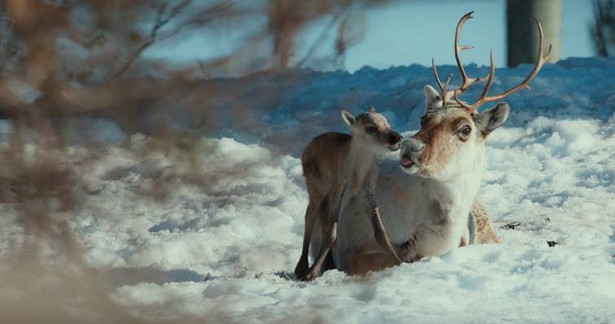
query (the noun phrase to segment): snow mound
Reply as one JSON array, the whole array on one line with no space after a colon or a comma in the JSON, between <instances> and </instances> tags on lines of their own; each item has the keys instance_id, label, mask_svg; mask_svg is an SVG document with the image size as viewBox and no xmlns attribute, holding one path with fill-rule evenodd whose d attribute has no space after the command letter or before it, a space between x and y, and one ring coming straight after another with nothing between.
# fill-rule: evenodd
<instances>
[{"instance_id":1,"label":"snow mound","mask_svg":"<svg viewBox=\"0 0 615 324\"><path fill-rule=\"evenodd\" d=\"M570 59L546 67L532 83L532 90L511 96L512 117L487 140L488 167L478 198L488 209L502 243L497 245L472 245L435 257L355 278L333 270L311 283L300 283L287 278L299 258L307 196L297 154L312 137L325 130L343 130L338 108L345 107L357 112L373 103L391 119L395 128L406 133L416 129L423 107L422 86L433 81L430 69L422 66L396 67L385 70L365 68L355 73L295 71L286 76L257 75L227 82L229 87L248 87L259 127L234 129L229 122L217 132L231 137L193 139L164 150L149 150L152 138L141 134L125 135L108 123L98 123L104 141L126 141L103 146L95 163L75 164L78 176L85 179L82 202L71 224L85 249L86 261L100 271L114 291L113 298L146 319L206 318L212 321L249 322L416 322L425 323L460 322L614 322L615 316L615 61L611 59ZM2 204L0 254L4 255L24 235L7 204ZM494 93L518 82L532 67L527 65L514 69L498 69ZM268 87L283 84L288 80L282 100L272 103L258 96ZM88 149L77 145L68 151L76 163ZM487 68L470 66L468 73L483 74ZM441 76L452 72L455 67L442 67ZM2 125L2 135L12 130ZM296 74L301 75L301 82L294 83Z\"/></svg>"}]
</instances>

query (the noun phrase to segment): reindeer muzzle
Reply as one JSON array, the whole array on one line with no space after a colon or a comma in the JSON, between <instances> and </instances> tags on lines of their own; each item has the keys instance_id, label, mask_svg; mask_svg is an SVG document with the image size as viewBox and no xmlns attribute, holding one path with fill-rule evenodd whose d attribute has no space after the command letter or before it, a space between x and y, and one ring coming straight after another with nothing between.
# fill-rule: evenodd
<instances>
[{"instance_id":1,"label":"reindeer muzzle","mask_svg":"<svg viewBox=\"0 0 615 324\"><path fill-rule=\"evenodd\" d=\"M424 151L426 146L423 142L415 138L409 138L403 142L402 146L401 151L400 165L404 168L409 168L415 165L417 165L421 155Z\"/></svg>"},{"instance_id":2,"label":"reindeer muzzle","mask_svg":"<svg viewBox=\"0 0 615 324\"><path fill-rule=\"evenodd\" d=\"M398 132L391 132L387 135L386 140L389 146L390 151L395 151L399 149L401 145L402 136L397 133Z\"/></svg>"}]
</instances>

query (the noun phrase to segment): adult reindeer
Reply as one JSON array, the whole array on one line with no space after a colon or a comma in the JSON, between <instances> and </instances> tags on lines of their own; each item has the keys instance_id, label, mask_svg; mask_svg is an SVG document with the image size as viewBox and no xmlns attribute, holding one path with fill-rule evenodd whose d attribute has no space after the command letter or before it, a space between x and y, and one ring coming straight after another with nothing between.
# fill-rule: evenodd
<instances>
[{"instance_id":1,"label":"adult reindeer","mask_svg":"<svg viewBox=\"0 0 615 324\"><path fill-rule=\"evenodd\" d=\"M415 135L403 141L400 160L390 158L381 162L377 186L376 199L382 213L382 220L392 243L397 246L398 257L409 263L425 256L441 255L469 242L468 216L470 212L481 213L481 206L475 203L485 165L485 141L489 134L504 123L509 113L509 104L500 102L493 108L481 112L477 109L485 103L498 101L528 86L548 58L550 51L543 57L543 32L540 23L536 20L539 31L539 51L535 65L529 75L519 84L501 94L489 96L488 93L494 81L495 71L492 53L490 74L484 78L469 78L460 59L459 52L470 47L459 45L460 32L464 23L473 16L471 12L462 17L457 26L455 37L455 56L462 79L461 87L451 91L445 90L451 78L443 85L433 64L434 75L441 92L428 85L424 89L427 110L421 121L421 128ZM364 209L350 203L341 211L338 228L338 238L333 250L333 258L338 269L351 273L361 273L397 264L374 240L370 223ZM472 84L486 80L486 84L479 98L473 103L462 101L460 97ZM320 241L315 238L311 243L318 248Z\"/></svg>"}]
</instances>

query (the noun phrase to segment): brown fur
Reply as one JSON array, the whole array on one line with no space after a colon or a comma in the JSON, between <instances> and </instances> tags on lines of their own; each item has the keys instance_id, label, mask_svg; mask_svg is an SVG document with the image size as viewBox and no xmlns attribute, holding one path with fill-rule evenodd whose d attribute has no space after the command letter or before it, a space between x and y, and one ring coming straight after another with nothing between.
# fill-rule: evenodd
<instances>
[{"instance_id":1,"label":"brown fur","mask_svg":"<svg viewBox=\"0 0 615 324\"><path fill-rule=\"evenodd\" d=\"M310 201L318 202L326 196L332 188L339 184L335 182L330 182L337 180L334 175L338 173L341 167L341 162L337 155L341 154L346 155L350 149L352 136L347 134L330 132L318 136L311 141L305 149L301 158L304 176L306 180Z\"/></svg>"},{"instance_id":2,"label":"brown fur","mask_svg":"<svg viewBox=\"0 0 615 324\"><path fill-rule=\"evenodd\" d=\"M308 145L301 156L303 171L309 196L309 201L305 216L305 232L301 257L295 269L295 273L301 280L311 280L318 274L310 270L307 261L312 229L317 221L321 223L322 238L330 234L330 240L335 241L336 229L328 228L328 216L338 203L337 199L342 194L343 186L338 175L342 170L344 161L339 159L339 155L347 155L351 148L352 135L340 133L325 133L314 138ZM326 255L318 256L319 267L323 266Z\"/></svg>"},{"instance_id":3,"label":"brown fur","mask_svg":"<svg viewBox=\"0 0 615 324\"><path fill-rule=\"evenodd\" d=\"M464 109L459 109L458 116L451 118L445 118L437 113L427 113L423 118L421 128L419 132L413 136L425 144L425 151L421 156L419 162L424 167L421 171L421 175L428 175L432 172L437 172L446 166L450 159L450 150L453 149L449 147L450 136L457 130L460 124L465 123L473 126L472 115Z\"/></svg>"},{"instance_id":4,"label":"brown fur","mask_svg":"<svg viewBox=\"0 0 615 324\"><path fill-rule=\"evenodd\" d=\"M362 275L370 271L377 271L382 269L391 267L399 264L395 259L388 254L384 254L380 251L374 252L367 250L360 250L356 251L352 258L351 275Z\"/></svg>"}]
</instances>

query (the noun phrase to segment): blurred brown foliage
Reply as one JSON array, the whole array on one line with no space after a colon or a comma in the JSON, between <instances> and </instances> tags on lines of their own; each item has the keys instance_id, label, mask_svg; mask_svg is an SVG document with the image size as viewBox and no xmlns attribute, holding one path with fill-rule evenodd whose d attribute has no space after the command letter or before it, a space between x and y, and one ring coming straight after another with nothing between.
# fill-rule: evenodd
<instances>
[{"instance_id":1,"label":"blurred brown foliage","mask_svg":"<svg viewBox=\"0 0 615 324\"><path fill-rule=\"evenodd\" d=\"M166 1L160 0L0 0L0 118L8 120L10 127L0 151L3 163L0 169L0 203L16 206L26 239L3 261L1 290L15 292L16 297L0 296L0 317L11 322L84 322L83 312L67 312L64 300L81 298L77 306L92 312L85 322L139 322L134 313L109 299L110 288L101 282L99 274L84 262L83 253L68 223L76 207L83 180L78 178L68 151L67 132L86 140L81 143L95 148L98 143L88 142L89 134L81 129L71 127L70 118L77 116L103 116L117 122L128 135L139 131L143 114L152 113L159 118L149 135L154 139L151 150L168 150L171 145L189 151L191 140L202 135L204 129L216 124L216 112L207 103L214 97L227 96L230 111L239 123L249 124L255 114L244 104L234 105L233 98L246 94L225 93L218 82L203 84L202 79L214 74L221 75L237 66L258 67L274 71L305 63L309 56L299 62L295 59L298 34L307 24L325 17L332 17L326 29L336 29L335 54L341 58L349 47L361 39L355 32L362 22L351 19L350 10L383 3L376 0L271 0L255 6L236 1L193 2L189 0ZM256 30L235 52L211 60L198 62L187 68L175 69L161 61L143 59L142 54L155 43L179 35L184 31L211 28L222 22L240 23L263 14L269 23L261 30ZM194 133L167 126L169 97L181 99L189 117L202 121ZM269 57L253 57L249 55L251 47L269 42L273 44ZM194 182L207 187L207 179L195 169ZM86 164L97 156L94 148L90 156L82 157L79 163ZM53 284L38 284L35 280L45 276L52 278ZM164 181L161 187L148 194L164 196ZM46 248L51 248L57 257L44 257ZM283 93L273 92L265 100L274 100ZM325 40L320 36L312 48Z\"/></svg>"}]
</instances>

